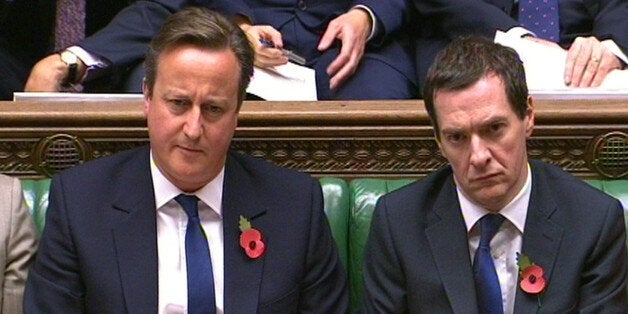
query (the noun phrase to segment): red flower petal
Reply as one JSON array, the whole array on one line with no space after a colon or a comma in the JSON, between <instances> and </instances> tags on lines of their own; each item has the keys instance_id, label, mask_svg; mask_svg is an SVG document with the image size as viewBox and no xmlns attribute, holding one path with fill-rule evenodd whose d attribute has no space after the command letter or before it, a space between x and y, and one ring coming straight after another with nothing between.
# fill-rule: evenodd
<instances>
[{"instance_id":1,"label":"red flower petal","mask_svg":"<svg viewBox=\"0 0 628 314\"><path fill-rule=\"evenodd\" d=\"M246 249L251 241L258 241L262 240L262 236L260 232L256 229L251 228L245 231L240 234L240 243L241 247Z\"/></svg>"},{"instance_id":2,"label":"red flower petal","mask_svg":"<svg viewBox=\"0 0 628 314\"><path fill-rule=\"evenodd\" d=\"M257 241L252 241L245 247L244 247L246 254L251 258L255 258L253 259L260 257L265 251L265 243L259 240L255 240Z\"/></svg>"},{"instance_id":3,"label":"red flower petal","mask_svg":"<svg viewBox=\"0 0 628 314\"><path fill-rule=\"evenodd\" d=\"M532 294L537 294L541 292L545 289L546 283L544 276L544 271L541 266L536 265L532 265L525 268L522 272L522 279L520 283L521 289L526 292Z\"/></svg>"}]
</instances>

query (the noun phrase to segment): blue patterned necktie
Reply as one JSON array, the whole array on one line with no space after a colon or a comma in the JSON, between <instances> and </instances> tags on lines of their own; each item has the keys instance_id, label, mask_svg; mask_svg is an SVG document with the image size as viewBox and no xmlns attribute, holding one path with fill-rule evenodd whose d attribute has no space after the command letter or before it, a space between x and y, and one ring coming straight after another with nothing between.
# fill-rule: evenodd
<instances>
[{"instance_id":1,"label":"blue patterned necktie","mask_svg":"<svg viewBox=\"0 0 628 314\"><path fill-rule=\"evenodd\" d=\"M474 278L479 309L479 313L484 314L503 313L503 306L499 281L491 254L490 247L490 242L497 232L504 219L502 215L488 214L481 218L479 222L481 230L481 235L479 245L475 253L473 268Z\"/></svg>"},{"instance_id":2,"label":"blue patterned necktie","mask_svg":"<svg viewBox=\"0 0 628 314\"><path fill-rule=\"evenodd\" d=\"M201 314L216 313L215 293L214 288L213 273L209 248L206 236L201 226L198 211L198 198L194 195L179 194L175 199L184 209L188 217L185 240L187 271L188 314Z\"/></svg>"},{"instance_id":3,"label":"blue patterned necktie","mask_svg":"<svg viewBox=\"0 0 628 314\"><path fill-rule=\"evenodd\" d=\"M560 38L559 35L559 11L558 0L519 0L519 22L521 26L531 31L539 38L545 39L554 42L558 42Z\"/></svg>"}]
</instances>

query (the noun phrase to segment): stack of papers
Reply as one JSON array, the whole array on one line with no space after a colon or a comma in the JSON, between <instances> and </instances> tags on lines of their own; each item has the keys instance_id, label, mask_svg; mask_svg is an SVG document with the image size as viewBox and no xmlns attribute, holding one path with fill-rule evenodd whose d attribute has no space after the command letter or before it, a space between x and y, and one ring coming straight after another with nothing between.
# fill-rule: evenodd
<instances>
[{"instance_id":1,"label":"stack of papers","mask_svg":"<svg viewBox=\"0 0 628 314\"><path fill-rule=\"evenodd\" d=\"M590 97L596 95L604 95L624 97L628 98L628 70L614 70L609 73L599 87L591 88L577 88L564 85L564 72L567 55L567 51L559 47L553 47L498 31L495 37L495 42L512 48L517 51L524 65L528 87L531 94L567 94L573 96L577 94Z\"/></svg>"}]
</instances>

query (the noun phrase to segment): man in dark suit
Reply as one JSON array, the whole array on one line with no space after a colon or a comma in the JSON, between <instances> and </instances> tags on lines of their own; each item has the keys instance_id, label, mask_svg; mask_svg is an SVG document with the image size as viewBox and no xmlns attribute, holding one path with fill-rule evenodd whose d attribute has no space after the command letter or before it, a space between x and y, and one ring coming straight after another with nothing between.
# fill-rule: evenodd
<instances>
[{"instance_id":1,"label":"man in dark suit","mask_svg":"<svg viewBox=\"0 0 628 314\"><path fill-rule=\"evenodd\" d=\"M47 219L36 261L29 276L25 293L25 313L51 312L76 313L88 312L111 313L286 313L304 312L344 313L348 305L346 277L323 210L321 189L316 180L306 175L229 151L239 112L253 68L254 53L244 33L232 22L212 11L195 7L182 10L169 18L151 44L151 49L147 56L144 92L150 147L135 149L73 168L53 178ZM208 281L197 280L207 275Z\"/></svg>"},{"instance_id":2,"label":"man in dark suit","mask_svg":"<svg viewBox=\"0 0 628 314\"><path fill-rule=\"evenodd\" d=\"M410 38L406 28L408 10L404 0L363 0L353 1L347 0L301 1L285 0L274 1L242 0L216 0L207 2L216 10L234 18L250 37L256 50L256 66L263 67L285 64L288 60L278 48L288 49L304 57L307 61L306 66L315 69L318 99L402 99L415 97L416 85ZM274 48L261 45L259 40L265 40L273 43Z\"/></svg>"},{"instance_id":3,"label":"man in dark suit","mask_svg":"<svg viewBox=\"0 0 628 314\"><path fill-rule=\"evenodd\" d=\"M0 78L0 100L12 100L14 92L23 90L32 67L36 62L53 52L55 16L55 1L49 0L0 0ZM130 3L126 0L109 0L107 1L87 1L86 6L85 36L89 36L105 26L117 13Z\"/></svg>"},{"instance_id":4,"label":"man in dark suit","mask_svg":"<svg viewBox=\"0 0 628 314\"><path fill-rule=\"evenodd\" d=\"M556 44L569 52L566 64L565 85L576 87L598 86L609 71L618 68L624 68L628 62L628 5L625 0L598 0L592 1L558 0L559 39ZM494 39L496 31L512 31L531 40L541 41L554 47L556 43L536 38L528 31L519 29L519 5L517 1L507 0L445 0L431 1L415 0L413 2L419 15L416 19L421 23L421 35L417 43L417 71L421 87L424 86L426 73L436 54L440 50L452 40L462 35L474 34ZM568 68L572 69L567 73Z\"/></svg>"},{"instance_id":5,"label":"man in dark suit","mask_svg":"<svg viewBox=\"0 0 628 314\"><path fill-rule=\"evenodd\" d=\"M619 202L554 166L527 158L526 139L531 135L534 123L534 107L528 95L523 67L514 51L481 37L456 40L439 54L429 73L425 93L425 102L441 152L451 165L420 181L380 198L375 209L365 255L365 313L539 313L626 313L628 306L626 298L627 266L623 212Z\"/></svg>"}]
</instances>

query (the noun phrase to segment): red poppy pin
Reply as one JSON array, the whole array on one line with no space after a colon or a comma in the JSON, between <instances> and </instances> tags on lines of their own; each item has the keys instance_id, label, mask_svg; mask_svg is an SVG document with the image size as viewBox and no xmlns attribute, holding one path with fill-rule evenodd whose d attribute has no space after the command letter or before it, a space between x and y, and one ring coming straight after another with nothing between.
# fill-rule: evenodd
<instances>
[{"instance_id":1,"label":"red poppy pin","mask_svg":"<svg viewBox=\"0 0 628 314\"><path fill-rule=\"evenodd\" d=\"M541 295L546 288L547 282L544 276L544 269L540 266L533 263L528 256L521 254L517 253L517 263L519 271L520 283L520 288L525 292L529 294L537 296L538 304L538 310L541 306Z\"/></svg>"},{"instance_id":2,"label":"red poppy pin","mask_svg":"<svg viewBox=\"0 0 628 314\"><path fill-rule=\"evenodd\" d=\"M259 257L264 254L265 250L265 244L263 241L262 234L259 230L252 228L250 221L248 219L241 215L239 221L239 227L241 231L240 238L240 245L244 250L246 254L249 258L255 259Z\"/></svg>"}]
</instances>

